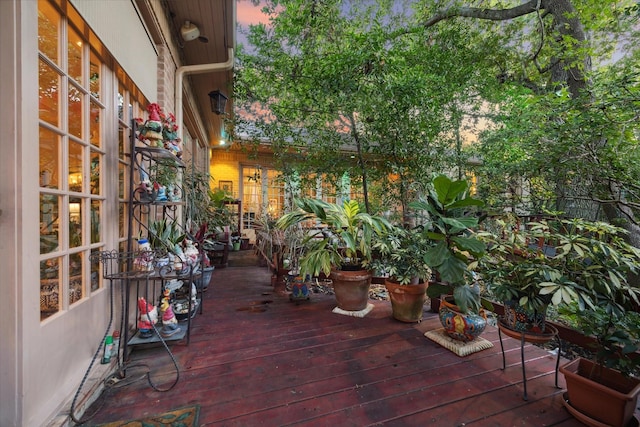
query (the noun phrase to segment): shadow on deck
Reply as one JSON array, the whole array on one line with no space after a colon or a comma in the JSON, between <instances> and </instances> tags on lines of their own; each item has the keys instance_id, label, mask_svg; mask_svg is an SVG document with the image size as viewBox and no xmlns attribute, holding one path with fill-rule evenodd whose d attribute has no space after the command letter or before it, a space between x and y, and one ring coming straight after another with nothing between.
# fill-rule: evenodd
<instances>
[{"instance_id":1,"label":"shadow on deck","mask_svg":"<svg viewBox=\"0 0 640 427\"><path fill-rule=\"evenodd\" d=\"M215 270L204 299L203 312L193 319L190 344L179 342L169 347L180 370L177 384L168 391L155 391L148 379L159 389L166 389L176 379L176 371L170 354L163 347L135 351L130 355L126 379L106 391L96 405L101 405L90 424L139 418L194 404L201 405L199 426L283 426L287 425L348 426L384 425L395 426L582 426L562 406L562 390L554 387L555 356L530 344L525 348L529 400L524 402L519 340L504 337L507 367L503 372L497 328L489 327L482 336L495 344L492 348L461 358L426 338L424 332L441 327L436 314L428 312L420 324L405 324L392 319L390 305L385 301L372 301L376 307L365 319L333 314L334 296L315 293L309 302L296 303L272 292L269 269L247 261L248 250L230 255L229 267ZM565 383L559 375L560 388Z\"/></svg>"}]
</instances>

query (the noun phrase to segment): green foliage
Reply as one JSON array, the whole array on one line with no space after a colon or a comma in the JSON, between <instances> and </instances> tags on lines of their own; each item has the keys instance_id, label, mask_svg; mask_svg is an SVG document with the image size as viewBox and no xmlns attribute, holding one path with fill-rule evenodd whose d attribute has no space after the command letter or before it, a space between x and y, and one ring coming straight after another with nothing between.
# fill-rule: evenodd
<instances>
[{"instance_id":1,"label":"green foliage","mask_svg":"<svg viewBox=\"0 0 640 427\"><path fill-rule=\"evenodd\" d=\"M427 181L432 172L463 163L455 130L464 114L460 106L471 112L478 101L475 86L494 81L492 73L473 65L492 60L494 47L475 43L473 29L459 25L452 25L426 31L415 18L419 2L381 0L367 3L331 1L318 3L295 0L267 2L270 24L249 27L248 38L251 50L241 51L235 79L236 104L253 122L251 128L238 121L238 129L250 133L258 140L265 137L271 139L280 168L294 168L302 175L323 173L340 178L345 172L365 186L375 181L382 206L405 206L419 192L410 183ZM353 159L343 153L347 148L357 153ZM454 113L460 113L455 120L450 120ZM398 179L387 179L390 174Z\"/></svg>"},{"instance_id":2,"label":"green foliage","mask_svg":"<svg viewBox=\"0 0 640 427\"><path fill-rule=\"evenodd\" d=\"M409 229L397 226L392 226L381 235L374 239L373 252L378 255L374 257L371 265L374 270L383 272L402 285L423 283L430 279L432 272L430 267L424 260L425 254L431 246L431 242L427 236L423 226L419 226Z\"/></svg>"},{"instance_id":3,"label":"green foliage","mask_svg":"<svg viewBox=\"0 0 640 427\"><path fill-rule=\"evenodd\" d=\"M636 367L640 359L628 358L629 354L639 349L638 334L637 313L631 313L630 309L637 307L640 301L640 287L629 281L640 272L640 250L628 244L625 239L627 233L622 229L603 222L594 222L581 219L552 218L529 223L522 229L507 221L501 222L495 233L484 232L479 235L489 246L488 254L481 261L478 269L491 295L504 300L516 297L521 305L530 310L539 310L550 304L557 306L560 314L572 321L572 325L582 332L596 337L598 345L596 350L598 362L628 372Z\"/></svg>"},{"instance_id":4,"label":"green foliage","mask_svg":"<svg viewBox=\"0 0 640 427\"><path fill-rule=\"evenodd\" d=\"M300 275L310 274L316 276L322 272L329 276L332 267L339 268L346 264L352 264L367 267L371 261L372 255L372 239L375 234L379 234L391 226L385 218L365 213L357 201L346 201L341 205L328 203L317 199L296 199L295 202L299 209L284 215L276 222L276 227L285 230L309 222L318 229L309 229L309 233L303 241L305 247L304 254L300 261Z\"/></svg>"},{"instance_id":5,"label":"green foliage","mask_svg":"<svg viewBox=\"0 0 640 427\"><path fill-rule=\"evenodd\" d=\"M629 310L613 310L609 307L599 307L589 311L587 316L575 303L561 308L559 312L570 324L574 328L587 336L595 337L596 341L593 348L595 362L606 367L618 370L625 375L637 375L640 367L640 357L635 353L640 351L640 313Z\"/></svg>"},{"instance_id":6,"label":"green foliage","mask_svg":"<svg viewBox=\"0 0 640 427\"><path fill-rule=\"evenodd\" d=\"M580 310L591 311L604 306L613 311L622 310L625 304L638 303L640 296L640 289L628 283L629 275L638 273L640 266L640 251L627 243L624 239L625 231L609 224L578 219L553 218L527 224L524 230L505 228L496 236L485 232L480 236L490 244L487 256L482 260L480 269L489 289L498 297L505 299L510 296L518 296L521 305L531 309L539 309L543 304L564 305L576 303Z\"/></svg>"},{"instance_id":7,"label":"green foliage","mask_svg":"<svg viewBox=\"0 0 640 427\"><path fill-rule=\"evenodd\" d=\"M166 251L174 252L175 247L183 242L186 238L186 234L177 222L164 218L161 220L150 222L148 232L148 239L150 244L153 249L168 250Z\"/></svg>"},{"instance_id":8,"label":"green foliage","mask_svg":"<svg viewBox=\"0 0 640 427\"><path fill-rule=\"evenodd\" d=\"M443 286L430 286L427 291L429 297L439 297L444 291L453 292L458 307L464 312L478 310L480 306L479 292L476 288L473 271L477 265L478 259L484 255L486 249L485 244L476 237L475 231L479 223L477 208L482 207L485 203L468 195L468 183L464 180L452 180L444 175L437 175L432 179L427 198L412 202L409 206L417 211L426 213L427 237L435 243L424 255L424 261L436 271Z\"/></svg>"}]
</instances>

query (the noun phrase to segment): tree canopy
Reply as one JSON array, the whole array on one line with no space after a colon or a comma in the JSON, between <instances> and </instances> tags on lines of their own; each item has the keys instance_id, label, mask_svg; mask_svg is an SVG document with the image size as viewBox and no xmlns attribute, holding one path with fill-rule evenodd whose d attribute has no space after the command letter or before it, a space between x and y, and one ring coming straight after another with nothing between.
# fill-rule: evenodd
<instances>
[{"instance_id":1,"label":"tree canopy","mask_svg":"<svg viewBox=\"0 0 640 427\"><path fill-rule=\"evenodd\" d=\"M270 139L283 171L302 156L306 159L295 166L300 175L322 173L337 183L345 172L362 183L366 194L376 195L373 206L406 205L434 172L445 171L460 175L475 173L480 179L482 196L497 207L533 212L544 207L563 210L577 216L607 215L610 220L621 220L633 229L637 207L639 81L637 36L640 6L632 0L611 2L607 7L594 0L469 1L393 0L346 1L334 0L272 0L263 3L270 22L248 28L247 45L240 48L235 91L239 121L235 127L251 137ZM472 156L482 160L482 165L467 160ZM356 154L354 159L345 154L345 148Z\"/></svg>"}]
</instances>

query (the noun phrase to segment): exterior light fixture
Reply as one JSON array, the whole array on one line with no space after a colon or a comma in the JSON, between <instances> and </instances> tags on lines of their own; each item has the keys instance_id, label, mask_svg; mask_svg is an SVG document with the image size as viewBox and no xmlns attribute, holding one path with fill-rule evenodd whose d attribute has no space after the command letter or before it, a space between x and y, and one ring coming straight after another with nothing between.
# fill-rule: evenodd
<instances>
[{"instance_id":1,"label":"exterior light fixture","mask_svg":"<svg viewBox=\"0 0 640 427\"><path fill-rule=\"evenodd\" d=\"M210 98L212 112L218 115L224 114L226 106L227 96L220 91L216 90L212 91L208 94Z\"/></svg>"},{"instance_id":2,"label":"exterior light fixture","mask_svg":"<svg viewBox=\"0 0 640 427\"><path fill-rule=\"evenodd\" d=\"M196 25L189 21L185 21L185 22L181 28L181 34L182 38L186 41L191 41L196 39L200 37L200 30Z\"/></svg>"}]
</instances>

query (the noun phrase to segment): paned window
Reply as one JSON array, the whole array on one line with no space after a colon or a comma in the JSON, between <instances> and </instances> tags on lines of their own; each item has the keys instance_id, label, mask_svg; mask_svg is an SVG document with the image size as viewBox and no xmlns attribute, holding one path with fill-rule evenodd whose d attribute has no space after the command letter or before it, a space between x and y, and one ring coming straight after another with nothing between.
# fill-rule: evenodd
<instances>
[{"instance_id":1,"label":"paned window","mask_svg":"<svg viewBox=\"0 0 640 427\"><path fill-rule=\"evenodd\" d=\"M101 287L102 283L99 264L91 262L91 253L103 248L102 212L105 200L101 178L105 155L103 143L105 108L101 101L102 97L104 63L83 35L87 33L84 22L70 22L53 1L38 0L39 95L40 255L40 306L41 320L68 309Z\"/></svg>"}]
</instances>

